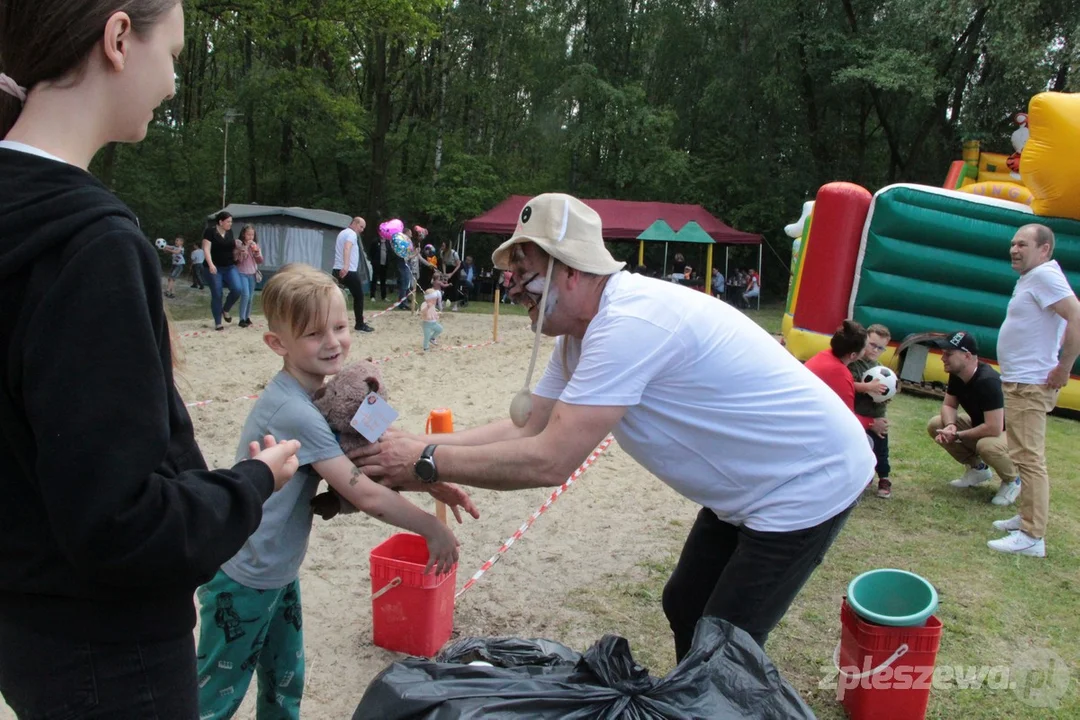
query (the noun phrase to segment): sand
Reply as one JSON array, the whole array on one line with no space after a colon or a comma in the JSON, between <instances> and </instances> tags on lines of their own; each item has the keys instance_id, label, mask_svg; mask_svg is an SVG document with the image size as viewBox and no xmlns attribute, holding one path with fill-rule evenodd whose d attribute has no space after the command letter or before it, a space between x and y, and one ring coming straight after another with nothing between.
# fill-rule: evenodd
<instances>
[{"instance_id":1,"label":"sand","mask_svg":"<svg viewBox=\"0 0 1080 720\"><path fill-rule=\"evenodd\" d=\"M614 444L456 604L453 637L506 635L549 638L583 651L604 634L620 628L599 626L588 614L566 608L574 591L594 585L603 575L637 576L640 563L676 552L697 509L653 477ZM524 317L500 318L500 343L468 349L450 349L458 345L483 343L492 339L492 316L445 312L440 350L423 354L419 321L409 313L394 311L370 321L376 332L354 334L351 358L394 356L382 366L392 406L401 414L397 426L420 433L431 408L450 407L459 430L506 417L511 399L523 383L530 358L532 334ZM350 718L373 676L402 656L372 645L369 551L398 530L361 514L326 521L316 518L301 578L307 672L303 716L321 718ZM200 446L210 467L231 466L238 437L252 401L238 398L259 392L280 368L280 360L263 345L259 327L239 329L235 322L216 334L208 320L177 323L186 362L178 383L186 402L212 400L208 405L190 408ZM456 584L459 588L550 496L551 488L511 492L471 491L482 517L454 527L462 546ZM254 682L237 717L254 719ZM554 342L545 338L534 377L537 382ZM428 495L409 494L416 503L433 512L434 504ZM671 526L675 518L683 523L682 529Z\"/></svg>"}]
</instances>

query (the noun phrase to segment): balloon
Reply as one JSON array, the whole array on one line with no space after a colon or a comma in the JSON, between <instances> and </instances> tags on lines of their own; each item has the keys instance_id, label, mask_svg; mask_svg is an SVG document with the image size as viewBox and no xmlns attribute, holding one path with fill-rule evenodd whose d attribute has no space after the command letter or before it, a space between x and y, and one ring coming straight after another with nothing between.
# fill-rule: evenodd
<instances>
[{"instance_id":1,"label":"balloon","mask_svg":"<svg viewBox=\"0 0 1080 720\"><path fill-rule=\"evenodd\" d=\"M413 247L411 242L407 236L400 232L393 234L391 239L392 249L397 256L403 259L408 260L413 251Z\"/></svg>"},{"instance_id":2,"label":"balloon","mask_svg":"<svg viewBox=\"0 0 1080 720\"><path fill-rule=\"evenodd\" d=\"M404 223L399 219L396 218L380 224L379 229L379 234L382 239L392 239L395 234L401 233L404 229Z\"/></svg>"}]
</instances>

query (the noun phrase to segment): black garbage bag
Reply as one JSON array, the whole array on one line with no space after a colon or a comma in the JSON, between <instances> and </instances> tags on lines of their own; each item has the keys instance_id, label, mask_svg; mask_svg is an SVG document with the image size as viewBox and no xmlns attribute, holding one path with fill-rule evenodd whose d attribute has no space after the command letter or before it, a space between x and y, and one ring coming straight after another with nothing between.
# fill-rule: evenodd
<instances>
[{"instance_id":1,"label":"black garbage bag","mask_svg":"<svg viewBox=\"0 0 1080 720\"><path fill-rule=\"evenodd\" d=\"M606 635L583 655L552 641L509 638L466 638L451 645L433 660L412 657L392 664L371 682L353 716L353 720L503 720L526 718L541 720L657 720L814 719L814 715L748 634L719 618L703 618L697 626L691 652L666 678L655 678L633 660L627 640L619 636ZM468 664L478 660L493 666Z\"/></svg>"}]
</instances>

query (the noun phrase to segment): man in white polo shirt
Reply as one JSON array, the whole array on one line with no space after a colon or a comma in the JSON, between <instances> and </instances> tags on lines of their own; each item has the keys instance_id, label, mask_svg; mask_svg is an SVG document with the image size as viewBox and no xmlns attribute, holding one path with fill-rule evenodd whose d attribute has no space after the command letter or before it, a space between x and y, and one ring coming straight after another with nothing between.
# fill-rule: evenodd
<instances>
[{"instance_id":1,"label":"man in white polo shirt","mask_svg":"<svg viewBox=\"0 0 1080 720\"><path fill-rule=\"evenodd\" d=\"M1019 228L1012 239L1010 253L1012 268L1020 273L998 337L997 351L1005 403L1005 425L1010 456L1020 475L1019 514L1010 519L994 522L995 529L1010 532L1006 537L987 543L991 549L1006 553L1045 557L1045 537L1049 508L1049 482L1045 458L1046 415L1055 407L1060 388L1068 383L1072 367L1080 353L1080 304L1057 262L1053 260L1054 234L1047 226L1030 224Z\"/></svg>"},{"instance_id":2,"label":"man in white polo shirt","mask_svg":"<svg viewBox=\"0 0 1080 720\"><path fill-rule=\"evenodd\" d=\"M748 632L762 646L827 551L874 473L875 459L861 425L839 397L756 324L734 308L684 286L625 272L604 246L599 214L569 195L545 194L532 199L523 209L514 236L493 253L494 266L512 270L511 298L527 307L535 328L557 340L545 374L524 404L516 400L509 419L433 439L392 430L353 458L368 474L396 487L447 480L489 489L508 490L561 484L610 431L629 455L681 495L702 506L662 597L680 661L689 650L697 621L705 615L723 618Z\"/></svg>"},{"instance_id":3,"label":"man in white polo shirt","mask_svg":"<svg viewBox=\"0 0 1080 720\"><path fill-rule=\"evenodd\" d=\"M366 261L362 260L363 250L359 237L367 226L363 217L354 217L350 225L341 231L336 239L333 272L339 284L347 288L352 296L356 319L355 330L363 332L371 332L375 330L363 320L364 298L363 283L372 280L368 277Z\"/></svg>"}]
</instances>

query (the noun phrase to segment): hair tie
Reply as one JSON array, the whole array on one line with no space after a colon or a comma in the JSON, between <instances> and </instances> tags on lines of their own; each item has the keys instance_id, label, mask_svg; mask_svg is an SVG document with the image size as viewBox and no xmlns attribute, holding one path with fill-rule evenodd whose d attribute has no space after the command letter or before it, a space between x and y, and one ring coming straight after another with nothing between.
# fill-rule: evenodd
<instances>
[{"instance_id":1,"label":"hair tie","mask_svg":"<svg viewBox=\"0 0 1080 720\"><path fill-rule=\"evenodd\" d=\"M0 90L11 95L24 104L27 96L27 90L16 82L9 76L0 72Z\"/></svg>"}]
</instances>

